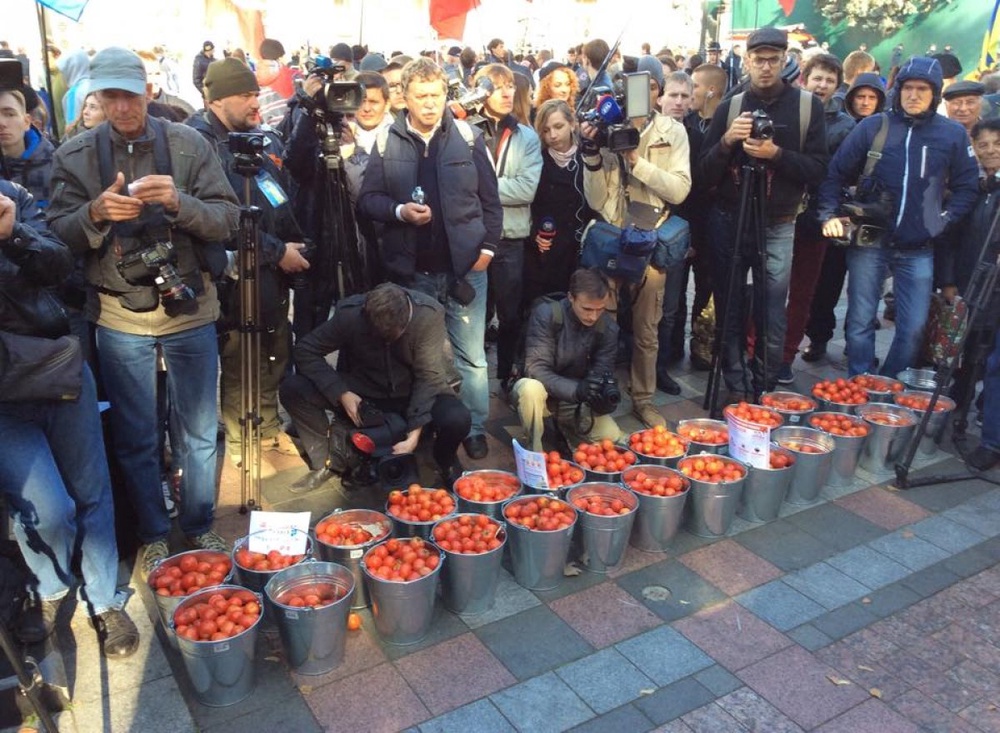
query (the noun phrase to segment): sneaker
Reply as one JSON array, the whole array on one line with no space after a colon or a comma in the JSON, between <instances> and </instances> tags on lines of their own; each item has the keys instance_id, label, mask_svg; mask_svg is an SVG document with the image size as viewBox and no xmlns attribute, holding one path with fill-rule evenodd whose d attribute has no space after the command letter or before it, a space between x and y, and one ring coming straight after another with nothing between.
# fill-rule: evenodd
<instances>
[{"instance_id":1,"label":"sneaker","mask_svg":"<svg viewBox=\"0 0 1000 733\"><path fill-rule=\"evenodd\" d=\"M652 404L648 403L634 404L632 412L634 416L648 428L653 428L657 426L666 427L666 420Z\"/></svg>"},{"instance_id":2,"label":"sneaker","mask_svg":"<svg viewBox=\"0 0 1000 733\"><path fill-rule=\"evenodd\" d=\"M166 539L150 543L146 545L142 554L141 565L142 572L144 576L148 576L160 562L166 559L170 554L168 543Z\"/></svg>"},{"instance_id":3,"label":"sneaker","mask_svg":"<svg viewBox=\"0 0 1000 733\"><path fill-rule=\"evenodd\" d=\"M776 378L777 384L788 385L794 383L794 376L790 364L784 362L779 369Z\"/></svg>"},{"instance_id":4,"label":"sneaker","mask_svg":"<svg viewBox=\"0 0 1000 733\"><path fill-rule=\"evenodd\" d=\"M40 642L47 638L54 630L62 599L48 600L40 600L33 592L25 601L15 629L15 634L20 642L26 644L32 644Z\"/></svg>"},{"instance_id":5,"label":"sneaker","mask_svg":"<svg viewBox=\"0 0 1000 733\"><path fill-rule=\"evenodd\" d=\"M188 542L192 545L194 549L199 549L229 553L232 549L231 544L222 537L213 531L210 530L202 534L192 537L188 537Z\"/></svg>"},{"instance_id":6,"label":"sneaker","mask_svg":"<svg viewBox=\"0 0 1000 733\"><path fill-rule=\"evenodd\" d=\"M112 609L95 616L90 619L91 626L96 630L102 653L106 658L126 658L135 653L139 644L139 633L134 623L124 610Z\"/></svg>"}]
</instances>

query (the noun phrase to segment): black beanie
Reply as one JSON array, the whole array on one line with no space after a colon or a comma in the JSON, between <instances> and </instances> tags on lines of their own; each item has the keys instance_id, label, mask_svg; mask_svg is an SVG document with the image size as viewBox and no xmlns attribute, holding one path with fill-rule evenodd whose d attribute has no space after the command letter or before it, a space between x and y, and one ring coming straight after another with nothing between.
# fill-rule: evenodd
<instances>
[{"instance_id":1,"label":"black beanie","mask_svg":"<svg viewBox=\"0 0 1000 733\"><path fill-rule=\"evenodd\" d=\"M223 60L213 62L208 66L204 80L204 86L206 98L210 102L227 97L261 90L254 74L247 65L235 58L228 58Z\"/></svg>"}]
</instances>

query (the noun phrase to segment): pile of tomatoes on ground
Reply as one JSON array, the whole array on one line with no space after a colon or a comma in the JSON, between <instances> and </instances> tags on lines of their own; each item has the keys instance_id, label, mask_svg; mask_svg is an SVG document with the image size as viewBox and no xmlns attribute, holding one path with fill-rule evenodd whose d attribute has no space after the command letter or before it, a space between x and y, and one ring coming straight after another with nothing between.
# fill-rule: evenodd
<instances>
[{"instance_id":1,"label":"pile of tomatoes on ground","mask_svg":"<svg viewBox=\"0 0 1000 733\"><path fill-rule=\"evenodd\" d=\"M412 484L405 491L398 490L390 491L388 499L387 510L390 515L404 521L411 522L426 522L437 521L454 512L456 507L454 498L449 492L442 488L437 489L425 488L417 484Z\"/></svg>"},{"instance_id":2,"label":"pile of tomatoes on ground","mask_svg":"<svg viewBox=\"0 0 1000 733\"><path fill-rule=\"evenodd\" d=\"M157 595L179 597L188 595L202 588L221 584L230 573L232 566L229 556L224 553L206 550L185 553L162 561L149 576L149 583Z\"/></svg>"},{"instance_id":3,"label":"pile of tomatoes on ground","mask_svg":"<svg viewBox=\"0 0 1000 733\"><path fill-rule=\"evenodd\" d=\"M454 490L456 494L466 500L483 503L504 501L515 495L521 489L521 483L517 476L503 471L478 471L473 474L460 477L455 481Z\"/></svg>"},{"instance_id":4,"label":"pile of tomatoes on ground","mask_svg":"<svg viewBox=\"0 0 1000 733\"><path fill-rule=\"evenodd\" d=\"M579 443L573 457L575 462L582 467L588 470L599 473L613 473L620 472L636 462L636 455L632 451L618 447L609 438L596 443Z\"/></svg>"},{"instance_id":5,"label":"pile of tomatoes on ground","mask_svg":"<svg viewBox=\"0 0 1000 733\"><path fill-rule=\"evenodd\" d=\"M502 536L500 524L485 514L462 514L455 518L443 521L435 525L432 534L435 544L444 551L461 554L480 554L499 548L502 544Z\"/></svg>"},{"instance_id":6,"label":"pile of tomatoes on ground","mask_svg":"<svg viewBox=\"0 0 1000 733\"><path fill-rule=\"evenodd\" d=\"M512 524L518 525L530 530L553 531L565 528L573 524L576 518L576 513L570 505L561 500L541 495L537 496L525 497L512 501L505 506L503 512L506 520Z\"/></svg>"},{"instance_id":7,"label":"pile of tomatoes on ground","mask_svg":"<svg viewBox=\"0 0 1000 733\"><path fill-rule=\"evenodd\" d=\"M370 574L380 579L396 582L409 582L431 574L440 565L441 555L438 549L419 537L406 539L392 538L371 548L363 559L364 565Z\"/></svg>"},{"instance_id":8,"label":"pile of tomatoes on ground","mask_svg":"<svg viewBox=\"0 0 1000 733\"><path fill-rule=\"evenodd\" d=\"M253 592L244 589L220 588L219 591L196 603L182 603L174 613L175 631L178 637L194 641L220 641L234 637L253 626L260 616L261 610L258 598Z\"/></svg>"}]
</instances>

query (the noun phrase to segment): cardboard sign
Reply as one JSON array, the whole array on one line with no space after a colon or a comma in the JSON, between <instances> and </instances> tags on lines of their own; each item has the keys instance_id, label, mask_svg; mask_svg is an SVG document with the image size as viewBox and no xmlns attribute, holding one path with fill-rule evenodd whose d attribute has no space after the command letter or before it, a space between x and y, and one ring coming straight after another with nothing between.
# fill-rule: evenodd
<instances>
[{"instance_id":1,"label":"cardboard sign","mask_svg":"<svg viewBox=\"0 0 1000 733\"><path fill-rule=\"evenodd\" d=\"M251 511L248 548L252 552L267 553L274 549L285 555L303 555L306 550L311 512L279 512Z\"/></svg>"},{"instance_id":2,"label":"cardboard sign","mask_svg":"<svg viewBox=\"0 0 1000 733\"><path fill-rule=\"evenodd\" d=\"M526 485L539 489L548 490L549 486L544 453L530 451L524 448L523 448L516 439L512 440L517 474L519 479Z\"/></svg>"},{"instance_id":3,"label":"cardboard sign","mask_svg":"<svg viewBox=\"0 0 1000 733\"><path fill-rule=\"evenodd\" d=\"M750 466L761 468L769 468L770 440L770 428L746 422L728 413L726 417L729 434L729 454L734 458Z\"/></svg>"}]
</instances>

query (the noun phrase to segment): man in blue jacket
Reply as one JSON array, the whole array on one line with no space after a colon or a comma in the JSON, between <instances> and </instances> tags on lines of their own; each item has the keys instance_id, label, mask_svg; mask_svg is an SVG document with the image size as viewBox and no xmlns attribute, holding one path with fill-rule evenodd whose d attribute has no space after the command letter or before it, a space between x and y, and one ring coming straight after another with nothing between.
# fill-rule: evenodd
<instances>
[{"instance_id":1,"label":"man in blue jacket","mask_svg":"<svg viewBox=\"0 0 1000 733\"><path fill-rule=\"evenodd\" d=\"M382 261L389 278L397 284L432 295L445 307L447 332L462 381L461 398L472 414L471 431L463 442L467 455L477 460L488 453L484 426L490 404L484 338L488 270L502 235L503 217L496 176L480 132L463 121L455 120L446 109L447 79L442 69L427 58L419 58L404 66L402 81L407 110L376 140L357 201L360 213L383 224Z\"/></svg>"},{"instance_id":2,"label":"man in blue jacket","mask_svg":"<svg viewBox=\"0 0 1000 733\"><path fill-rule=\"evenodd\" d=\"M879 223L886 233L870 246L851 246L847 255L849 277L846 331L849 375L870 371L874 364L874 321L886 271L893 273L897 300L896 331L880 373L892 377L914 362L928 313L933 281L933 239L964 216L974 205L978 189L978 167L963 126L936 114L942 87L942 73L938 60L914 56L904 64L896 78L892 106L886 113L870 116L859 123L836 152L819 192L819 215L824 236L839 238L846 232L840 214L844 188L858 184L859 196L872 203L880 202L886 210ZM859 179L886 118L888 125L881 151L872 151L876 163L865 181ZM951 193L945 204L945 189Z\"/></svg>"}]
</instances>

